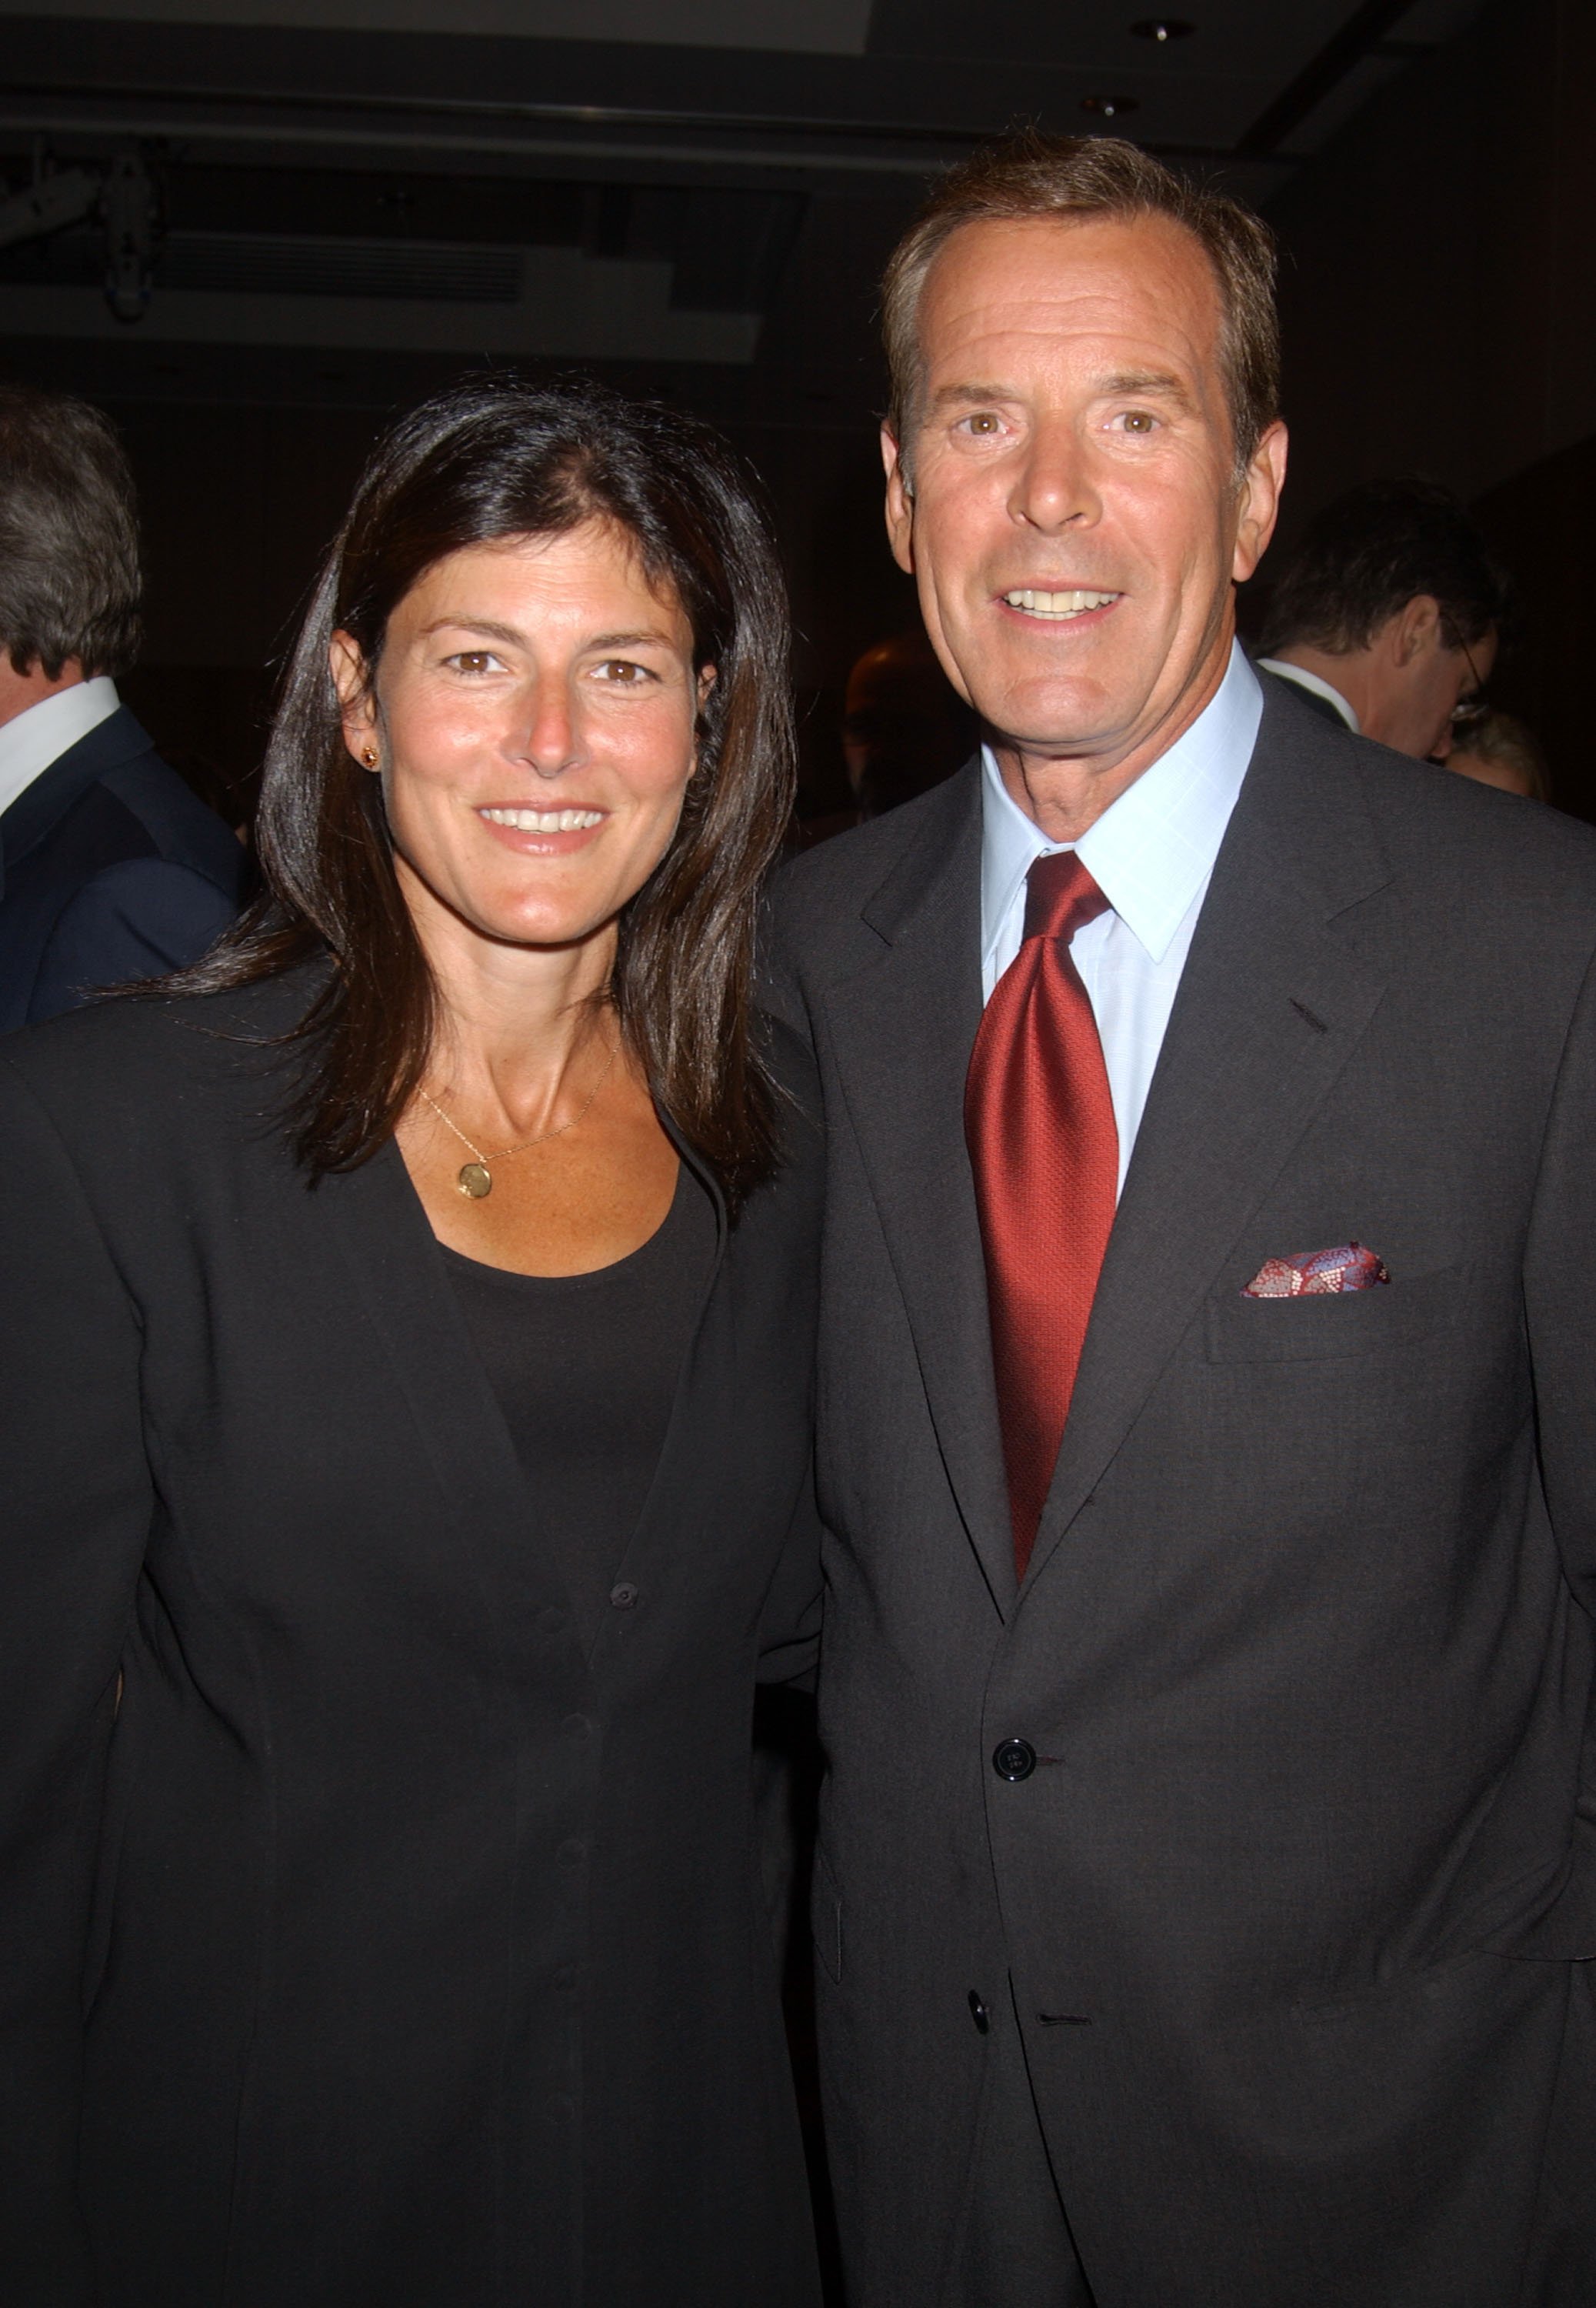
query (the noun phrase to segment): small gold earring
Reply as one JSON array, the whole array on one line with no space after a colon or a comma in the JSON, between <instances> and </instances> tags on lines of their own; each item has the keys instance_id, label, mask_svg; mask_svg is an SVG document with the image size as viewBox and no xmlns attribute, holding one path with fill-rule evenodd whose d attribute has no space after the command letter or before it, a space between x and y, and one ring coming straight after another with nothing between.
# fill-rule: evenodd
<instances>
[{"instance_id":1,"label":"small gold earring","mask_svg":"<svg viewBox=\"0 0 1596 2308\"><path fill-rule=\"evenodd\" d=\"M360 758L363 765L369 770L374 769L378 764L379 755L374 748L368 746L363 749Z\"/></svg>"}]
</instances>

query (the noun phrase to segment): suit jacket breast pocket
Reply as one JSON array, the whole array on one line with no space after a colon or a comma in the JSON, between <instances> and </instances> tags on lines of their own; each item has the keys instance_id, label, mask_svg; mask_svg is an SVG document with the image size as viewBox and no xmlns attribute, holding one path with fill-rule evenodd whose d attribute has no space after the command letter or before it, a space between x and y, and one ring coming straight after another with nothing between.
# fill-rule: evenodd
<instances>
[{"instance_id":1,"label":"suit jacket breast pocket","mask_svg":"<svg viewBox=\"0 0 1596 2308\"><path fill-rule=\"evenodd\" d=\"M1217 1362L1305 1360L1400 1352L1454 1326L1465 1316L1475 1295L1472 1270L1458 1265L1414 1278L1341 1294L1268 1299L1246 1297L1240 1289L1206 1303L1206 1347L1208 1360Z\"/></svg>"}]
</instances>

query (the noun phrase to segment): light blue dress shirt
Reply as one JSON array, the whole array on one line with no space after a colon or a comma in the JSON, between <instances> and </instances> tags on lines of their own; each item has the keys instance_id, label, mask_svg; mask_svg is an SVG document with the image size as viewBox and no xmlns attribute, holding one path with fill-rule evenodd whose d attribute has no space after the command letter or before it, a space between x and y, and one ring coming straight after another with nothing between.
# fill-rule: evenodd
<instances>
[{"instance_id":1,"label":"light blue dress shirt","mask_svg":"<svg viewBox=\"0 0 1596 2308\"><path fill-rule=\"evenodd\" d=\"M1023 935L1026 874L1037 857L1074 848L1108 901L1110 909L1076 933L1069 950L1092 1005L1101 1038L1118 1130L1120 1190L1214 860L1254 748L1263 702L1259 683L1240 646L1236 644L1217 693L1185 733L1119 797L1076 844L1051 843L1009 796L990 748L983 749L982 927L984 999L1017 954Z\"/></svg>"}]
</instances>

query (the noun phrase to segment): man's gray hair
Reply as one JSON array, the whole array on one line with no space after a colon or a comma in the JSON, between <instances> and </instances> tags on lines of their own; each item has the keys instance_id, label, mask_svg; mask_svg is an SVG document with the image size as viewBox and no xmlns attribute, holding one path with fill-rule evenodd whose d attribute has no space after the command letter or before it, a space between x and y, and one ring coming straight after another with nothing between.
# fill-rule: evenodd
<instances>
[{"instance_id":1,"label":"man's gray hair","mask_svg":"<svg viewBox=\"0 0 1596 2308\"><path fill-rule=\"evenodd\" d=\"M1275 257L1274 237L1260 217L1223 193L1192 185L1133 143L1114 138L1048 136L1029 129L976 153L942 177L888 262L882 285L882 326L892 385L888 426L905 461L910 458L923 378L917 308L931 264L948 239L964 226L983 222L1085 221L1163 216L1186 230L1199 243L1213 271L1222 306L1219 355L1225 383L1237 477L1241 477L1261 437L1279 414L1280 348L1274 298Z\"/></svg>"},{"instance_id":2,"label":"man's gray hair","mask_svg":"<svg viewBox=\"0 0 1596 2308\"><path fill-rule=\"evenodd\" d=\"M135 495L129 464L116 431L103 412L76 399L20 384L0 384L0 646L22 675L38 664L54 680L70 659L79 661L86 677L125 671L136 659L141 635L139 607L142 590Z\"/></svg>"}]
</instances>

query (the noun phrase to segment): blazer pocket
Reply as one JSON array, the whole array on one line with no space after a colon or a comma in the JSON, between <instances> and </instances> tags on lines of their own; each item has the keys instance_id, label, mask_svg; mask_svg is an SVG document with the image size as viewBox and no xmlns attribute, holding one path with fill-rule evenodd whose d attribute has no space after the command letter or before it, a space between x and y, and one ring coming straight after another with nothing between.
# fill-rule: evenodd
<instances>
[{"instance_id":1,"label":"blazer pocket","mask_svg":"<svg viewBox=\"0 0 1596 2308\"><path fill-rule=\"evenodd\" d=\"M834 1877L822 1849L816 1847L811 1901L811 1931L819 1959L835 1985L841 1984L843 1962L842 1938L842 1900Z\"/></svg>"},{"instance_id":2,"label":"blazer pocket","mask_svg":"<svg viewBox=\"0 0 1596 2308\"><path fill-rule=\"evenodd\" d=\"M1458 1266L1353 1292L1269 1299L1247 1297L1239 1290L1206 1303L1206 1358L1217 1362L1304 1360L1361 1355L1403 1348L1456 1324L1470 1305L1472 1269Z\"/></svg>"}]
</instances>

